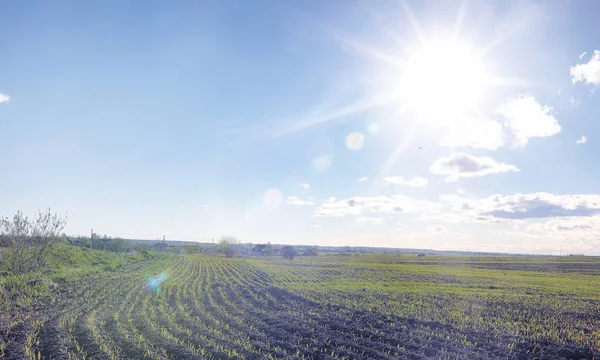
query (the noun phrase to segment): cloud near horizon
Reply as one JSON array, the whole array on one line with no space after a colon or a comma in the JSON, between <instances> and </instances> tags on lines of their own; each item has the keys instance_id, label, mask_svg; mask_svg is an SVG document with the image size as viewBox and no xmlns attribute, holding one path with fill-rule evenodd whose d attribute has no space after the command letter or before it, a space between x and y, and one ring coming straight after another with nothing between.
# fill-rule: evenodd
<instances>
[{"instance_id":1,"label":"cloud near horizon","mask_svg":"<svg viewBox=\"0 0 600 360\"><path fill-rule=\"evenodd\" d=\"M408 214L426 212L433 212L440 206L430 201L412 198L401 194L397 194L392 196L359 196L351 198L339 200L332 198L316 208L315 215L321 217L332 217L357 216L362 214L373 213L399 214L406 213Z\"/></svg>"},{"instance_id":2,"label":"cloud near horizon","mask_svg":"<svg viewBox=\"0 0 600 360\"><path fill-rule=\"evenodd\" d=\"M373 225L382 225L383 223L383 219L379 217L360 217L356 219L356 226Z\"/></svg>"}]
</instances>

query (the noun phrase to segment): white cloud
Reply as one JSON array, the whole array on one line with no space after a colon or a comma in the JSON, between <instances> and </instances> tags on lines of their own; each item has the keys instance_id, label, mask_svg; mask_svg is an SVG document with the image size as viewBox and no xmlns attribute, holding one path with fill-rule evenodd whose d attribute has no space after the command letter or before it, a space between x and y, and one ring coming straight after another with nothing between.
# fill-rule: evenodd
<instances>
[{"instance_id":1,"label":"white cloud","mask_svg":"<svg viewBox=\"0 0 600 360\"><path fill-rule=\"evenodd\" d=\"M300 183L300 186L306 189L310 189L311 185L310 187L310 184L306 183L302 183L301 185Z\"/></svg>"},{"instance_id":2,"label":"white cloud","mask_svg":"<svg viewBox=\"0 0 600 360\"><path fill-rule=\"evenodd\" d=\"M2 93L0 93L0 103L8 103L10 101L10 97L9 96Z\"/></svg>"},{"instance_id":3,"label":"white cloud","mask_svg":"<svg viewBox=\"0 0 600 360\"><path fill-rule=\"evenodd\" d=\"M404 179L402 176L389 176L383 178L383 181L388 184L403 185L404 185L412 187L420 187L425 186L428 184L428 180L424 178L420 177L415 177L409 180Z\"/></svg>"},{"instance_id":4,"label":"white cloud","mask_svg":"<svg viewBox=\"0 0 600 360\"><path fill-rule=\"evenodd\" d=\"M514 147L524 147L530 138L537 137L545 137L552 136L560 132L561 128L557 120L552 114L553 108L541 105L532 95L522 95L524 96L509 100L498 108L496 112L506 118L505 126L509 128L514 138Z\"/></svg>"},{"instance_id":5,"label":"white cloud","mask_svg":"<svg viewBox=\"0 0 600 360\"><path fill-rule=\"evenodd\" d=\"M587 141L587 137L582 135L580 139L576 141L576 144L585 144Z\"/></svg>"},{"instance_id":6,"label":"white cloud","mask_svg":"<svg viewBox=\"0 0 600 360\"><path fill-rule=\"evenodd\" d=\"M441 206L430 201L411 198L401 194L397 194L390 197L389 196L357 197L347 199L339 200L332 198L318 207L315 212L315 216L333 217L352 216L356 216L368 213L384 213L393 214L414 213L435 212L440 210Z\"/></svg>"},{"instance_id":7,"label":"white cloud","mask_svg":"<svg viewBox=\"0 0 600 360\"><path fill-rule=\"evenodd\" d=\"M307 200L303 200L299 198L296 196L291 196L289 197L288 198L288 203L293 204L291 205L306 206L311 206L316 205L314 201Z\"/></svg>"},{"instance_id":8,"label":"white cloud","mask_svg":"<svg viewBox=\"0 0 600 360\"><path fill-rule=\"evenodd\" d=\"M437 226L430 228L429 230L433 232L446 235L448 232L445 227L441 225L437 225Z\"/></svg>"},{"instance_id":9,"label":"white cloud","mask_svg":"<svg viewBox=\"0 0 600 360\"><path fill-rule=\"evenodd\" d=\"M442 137L439 144L440 146L451 147L469 146L473 148L480 148L490 150L496 150L504 145L504 137L502 131L502 125L495 121L487 120L479 120L477 121L473 121L453 127L453 129Z\"/></svg>"},{"instance_id":10,"label":"white cloud","mask_svg":"<svg viewBox=\"0 0 600 360\"><path fill-rule=\"evenodd\" d=\"M580 60L584 57L586 57L584 56L588 53L586 52L584 52L580 54L578 58Z\"/></svg>"},{"instance_id":11,"label":"white cloud","mask_svg":"<svg viewBox=\"0 0 600 360\"><path fill-rule=\"evenodd\" d=\"M454 153L447 157L440 158L434 161L429 168L431 173L439 175L447 175L446 182L455 181L461 178L477 177L492 174L506 172L515 172L520 171L516 166L499 162L489 157L479 157L465 153Z\"/></svg>"},{"instance_id":12,"label":"white cloud","mask_svg":"<svg viewBox=\"0 0 600 360\"><path fill-rule=\"evenodd\" d=\"M358 179L357 182L363 182L368 180L368 177L362 177Z\"/></svg>"},{"instance_id":13,"label":"white cloud","mask_svg":"<svg viewBox=\"0 0 600 360\"><path fill-rule=\"evenodd\" d=\"M368 217L360 217L356 219L356 221L357 225L361 226L362 225L379 225L383 224L383 222L382 218Z\"/></svg>"},{"instance_id":14,"label":"white cloud","mask_svg":"<svg viewBox=\"0 0 600 360\"><path fill-rule=\"evenodd\" d=\"M456 219L465 221L469 220L486 221L494 219L505 220L514 220L565 217L585 217L600 214L600 194L558 194L539 192L538 193L505 195L494 195L484 198L463 197L453 194L443 195L439 197L446 210L442 213L457 215Z\"/></svg>"},{"instance_id":15,"label":"white cloud","mask_svg":"<svg viewBox=\"0 0 600 360\"><path fill-rule=\"evenodd\" d=\"M595 50L592 56L588 62L583 64L578 64L575 66L570 68L570 73L572 80L573 84L576 84L578 82L582 82L588 84L600 85L600 50Z\"/></svg>"}]
</instances>

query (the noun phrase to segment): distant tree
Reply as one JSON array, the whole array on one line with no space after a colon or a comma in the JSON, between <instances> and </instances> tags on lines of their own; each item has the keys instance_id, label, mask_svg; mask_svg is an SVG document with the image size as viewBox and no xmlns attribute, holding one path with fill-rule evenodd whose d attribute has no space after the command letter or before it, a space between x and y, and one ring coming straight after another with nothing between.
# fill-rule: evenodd
<instances>
[{"instance_id":1,"label":"distant tree","mask_svg":"<svg viewBox=\"0 0 600 360\"><path fill-rule=\"evenodd\" d=\"M297 255L297 251L293 246L287 245L285 246L283 246L280 251L281 254L284 258L292 260Z\"/></svg>"},{"instance_id":2,"label":"distant tree","mask_svg":"<svg viewBox=\"0 0 600 360\"><path fill-rule=\"evenodd\" d=\"M3 245L8 246L7 250L0 252L0 263L6 264L8 271L16 274L20 274L34 270L39 266L43 264L48 252L50 246L60 240L62 231L66 225L67 219L51 212L49 208L45 212L39 211L35 218L31 219L19 212L11 218L5 217L0 219L0 238L2 238Z\"/></svg>"},{"instance_id":3,"label":"distant tree","mask_svg":"<svg viewBox=\"0 0 600 360\"><path fill-rule=\"evenodd\" d=\"M252 253L256 255L269 256L273 255L274 251L273 246L269 243L265 244L258 244L252 248Z\"/></svg>"},{"instance_id":4,"label":"distant tree","mask_svg":"<svg viewBox=\"0 0 600 360\"><path fill-rule=\"evenodd\" d=\"M274 249L272 245L271 245L269 241L265 246L264 253L265 251L265 255L270 256L272 256L274 253Z\"/></svg>"},{"instance_id":5,"label":"distant tree","mask_svg":"<svg viewBox=\"0 0 600 360\"><path fill-rule=\"evenodd\" d=\"M317 246L314 246L314 247L307 249L304 251L303 256L316 256L318 255Z\"/></svg>"},{"instance_id":6,"label":"distant tree","mask_svg":"<svg viewBox=\"0 0 600 360\"><path fill-rule=\"evenodd\" d=\"M197 254L201 253L201 248L199 244L195 244L193 245L189 245L183 246L182 251L185 254Z\"/></svg>"},{"instance_id":7,"label":"distant tree","mask_svg":"<svg viewBox=\"0 0 600 360\"><path fill-rule=\"evenodd\" d=\"M135 243L133 246L134 250L141 252L144 251L150 251L150 245L146 242L138 242L140 243Z\"/></svg>"},{"instance_id":8,"label":"distant tree","mask_svg":"<svg viewBox=\"0 0 600 360\"><path fill-rule=\"evenodd\" d=\"M81 247L85 247L89 248L91 246L91 242L89 238L85 237L79 239L79 244Z\"/></svg>"},{"instance_id":9,"label":"distant tree","mask_svg":"<svg viewBox=\"0 0 600 360\"><path fill-rule=\"evenodd\" d=\"M266 245L264 244L258 244L252 248L252 253L256 255L265 255L265 249Z\"/></svg>"},{"instance_id":10,"label":"distant tree","mask_svg":"<svg viewBox=\"0 0 600 360\"><path fill-rule=\"evenodd\" d=\"M220 240L218 246L218 248L219 252L223 253L226 257L230 258L235 256L237 252L237 247L239 243L238 239L233 236L223 236Z\"/></svg>"},{"instance_id":11,"label":"distant tree","mask_svg":"<svg viewBox=\"0 0 600 360\"><path fill-rule=\"evenodd\" d=\"M113 238L115 239L110 239L110 250L114 252L126 252L127 250L127 246L125 240L121 238Z\"/></svg>"}]
</instances>

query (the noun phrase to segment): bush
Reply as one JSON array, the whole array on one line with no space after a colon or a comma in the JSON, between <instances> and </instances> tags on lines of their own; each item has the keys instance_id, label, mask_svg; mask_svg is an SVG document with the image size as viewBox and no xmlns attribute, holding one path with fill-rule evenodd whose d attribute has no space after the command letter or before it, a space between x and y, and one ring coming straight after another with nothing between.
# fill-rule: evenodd
<instances>
[{"instance_id":1,"label":"bush","mask_svg":"<svg viewBox=\"0 0 600 360\"><path fill-rule=\"evenodd\" d=\"M303 256L317 256L318 254L317 247L315 246L313 247L305 250Z\"/></svg>"},{"instance_id":2,"label":"bush","mask_svg":"<svg viewBox=\"0 0 600 360\"><path fill-rule=\"evenodd\" d=\"M222 253L227 257L229 258L234 257L237 253L237 246L239 243L238 239L232 236L223 236L219 242L218 247L218 251Z\"/></svg>"},{"instance_id":3,"label":"bush","mask_svg":"<svg viewBox=\"0 0 600 360\"><path fill-rule=\"evenodd\" d=\"M197 254L201 253L201 248L199 244L194 244L196 245L189 245L183 246L182 251L185 254Z\"/></svg>"},{"instance_id":4,"label":"bush","mask_svg":"<svg viewBox=\"0 0 600 360\"><path fill-rule=\"evenodd\" d=\"M297 250L292 246L288 245L281 248L280 252L282 256L283 257L287 259L293 260L296 255L297 255Z\"/></svg>"},{"instance_id":5,"label":"bush","mask_svg":"<svg viewBox=\"0 0 600 360\"><path fill-rule=\"evenodd\" d=\"M35 218L30 219L19 212L11 218L5 217L0 219L0 237L4 246L8 248L4 251L0 252L1 262L7 266L7 270L15 274L22 274L34 270L43 264L50 246L60 241L62 231L66 225L67 219L51 213L50 208L44 212L39 211Z\"/></svg>"}]
</instances>

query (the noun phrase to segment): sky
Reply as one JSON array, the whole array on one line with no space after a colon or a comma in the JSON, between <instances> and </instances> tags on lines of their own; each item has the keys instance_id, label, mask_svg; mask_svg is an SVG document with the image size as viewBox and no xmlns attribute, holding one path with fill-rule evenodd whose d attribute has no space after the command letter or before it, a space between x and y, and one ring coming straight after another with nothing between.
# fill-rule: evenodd
<instances>
[{"instance_id":1,"label":"sky","mask_svg":"<svg viewBox=\"0 0 600 360\"><path fill-rule=\"evenodd\" d=\"M285 1L281 0L231 1L100 1L0 1L0 217L47 208L69 217L66 234L98 233L129 238L209 241L230 234L244 242L416 248L549 254L571 253L600 254L600 140L600 45L597 1L402 1Z\"/></svg>"}]
</instances>

